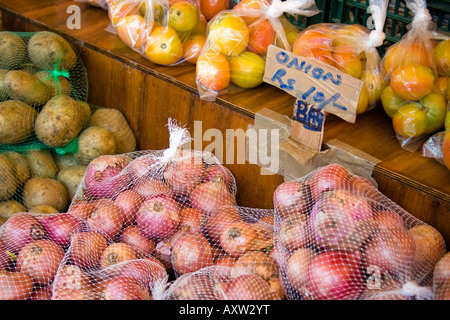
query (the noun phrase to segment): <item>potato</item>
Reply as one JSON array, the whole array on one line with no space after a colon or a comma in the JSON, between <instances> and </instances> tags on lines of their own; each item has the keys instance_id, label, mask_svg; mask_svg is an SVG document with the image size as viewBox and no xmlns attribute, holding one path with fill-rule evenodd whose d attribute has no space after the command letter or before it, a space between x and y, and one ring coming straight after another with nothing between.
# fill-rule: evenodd
<instances>
[{"instance_id":1,"label":"potato","mask_svg":"<svg viewBox=\"0 0 450 320\"><path fill-rule=\"evenodd\" d=\"M85 122L84 127L82 128L86 128L88 125L90 120L91 114L91 108L89 104L85 102L81 101L77 101L81 106L83 109L84 116Z\"/></svg>"},{"instance_id":2,"label":"potato","mask_svg":"<svg viewBox=\"0 0 450 320\"><path fill-rule=\"evenodd\" d=\"M95 111L92 115L90 119L89 126L98 126L107 129L112 132L116 139L117 147L117 153L120 154L136 151L136 138L132 130L127 121L123 115L119 110L111 108L100 108Z\"/></svg>"},{"instance_id":3,"label":"potato","mask_svg":"<svg viewBox=\"0 0 450 320\"><path fill-rule=\"evenodd\" d=\"M32 74L34 74L40 70L40 69L33 64L31 63L24 63L21 67L20 71L21 70Z\"/></svg>"},{"instance_id":4,"label":"potato","mask_svg":"<svg viewBox=\"0 0 450 320\"><path fill-rule=\"evenodd\" d=\"M59 95L50 99L37 116L35 124L35 132L40 141L46 145L55 148L63 147L74 140L82 130L84 121L83 112L82 108L78 102L66 95Z\"/></svg>"},{"instance_id":5,"label":"potato","mask_svg":"<svg viewBox=\"0 0 450 320\"><path fill-rule=\"evenodd\" d=\"M26 56L26 44L24 40L20 36L15 33L7 31L2 31L0 34L0 68L14 69L23 63Z\"/></svg>"},{"instance_id":6,"label":"potato","mask_svg":"<svg viewBox=\"0 0 450 320\"><path fill-rule=\"evenodd\" d=\"M13 164L15 168L15 174L18 184L20 185L27 181L31 176L30 168L27 161L25 156L17 152L13 151L8 151L3 154L5 155L10 159Z\"/></svg>"},{"instance_id":7,"label":"potato","mask_svg":"<svg viewBox=\"0 0 450 320\"><path fill-rule=\"evenodd\" d=\"M34 75L28 72L20 70L12 70L7 73L4 80L4 84L6 88L8 94L11 99L15 100L19 100L31 105L36 106L40 106L44 104L49 100L50 96L50 89L41 81Z\"/></svg>"},{"instance_id":8,"label":"potato","mask_svg":"<svg viewBox=\"0 0 450 320\"><path fill-rule=\"evenodd\" d=\"M59 154L55 152L54 151L53 156L54 160L57 166L59 171L62 170L67 167L79 164L75 157L75 155L71 153Z\"/></svg>"},{"instance_id":9,"label":"potato","mask_svg":"<svg viewBox=\"0 0 450 320\"><path fill-rule=\"evenodd\" d=\"M52 70L56 64L59 64L59 68L62 70L70 70L77 64L77 56L71 45L61 36L55 33L47 31L41 31L34 34L28 41L28 55L32 63L33 63L41 69L48 70Z\"/></svg>"},{"instance_id":10,"label":"potato","mask_svg":"<svg viewBox=\"0 0 450 320\"><path fill-rule=\"evenodd\" d=\"M0 102L0 144L9 144L7 145L17 144L25 141L33 135L34 131L34 124L38 114L36 110L24 102L13 100L7 100L9 101Z\"/></svg>"},{"instance_id":11,"label":"potato","mask_svg":"<svg viewBox=\"0 0 450 320\"><path fill-rule=\"evenodd\" d=\"M76 165L70 166L65 168L58 173L57 180L61 182L65 186L67 190L69 195L69 199L73 199L78 189L78 188L82 181L87 167L82 165Z\"/></svg>"},{"instance_id":12,"label":"potato","mask_svg":"<svg viewBox=\"0 0 450 320\"><path fill-rule=\"evenodd\" d=\"M8 71L9 70L4 69L0 69L0 101L4 101L9 99L8 98L7 88L5 84L5 78Z\"/></svg>"},{"instance_id":13,"label":"potato","mask_svg":"<svg viewBox=\"0 0 450 320\"><path fill-rule=\"evenodd\" d=\"M77 161L82 165L87 165L94 159L103 155L110 155L117 154L117 149L116 140L113 134L109 130L96 126L90 126L83 131L78 138L78 150L75 154Z\"/></svg>"},{"instance_id":14,"label":"potato","mask_svg":"<svg viewBox=\"0 0 450 320\"><path fill-rule=\"evenodd\" d=\"M23 191L23 203L28 211L29 210L34 207L42 205L49 205L53 207L60 212L65 212L68 206L69 202L68 193L64 185L60 182L55 179L45 178L31 178L24 184Z\"/></svg>"},{"instance_id":15,"label":"potato","mask_svg":"<svg viewBox=\"0 0 450 320\"><path fill-rule=\"evenodd\" d=\"M50 205L39 205L37 206L32 208L28 210L28 212L33 213L41 213L48 214L55 213L59 213L59 211L57 209Z\"/></svg>"},{"instance_id":16,"label":"potato","mask_svg":"<svg viewBox=\"0 0 450 320\"><path fill-rule=\"evenodd\" d=\"M18 185L16 177L15 169L14 165L10 159L4 154L0 154L0 200L1 201L10 199L15 193L17 191Z\"/></svg>"},{"instance_id":17,"label":"potato","mask_svg":"<svg viewBox=\"0 0 450 320\"><path fill-rule=\"evenodd\" d=\"M14 214L20 212L25 212L27 211L24 205L21 203L15 200L9 200L1 202L0 203L0 216L6 219L10 217Z\"/></svg>"},{"instance_id":18,"label":"potato","mask_svg":"<svg viewBox=\"0 0 450 320\"><path fill-rule=\"evenodd\" d=\"M39 150L30 150L25 153L25 157L27 161L31 173L31 177L50 178L56 178L58 172L58 168L52 154L49 150L45 149Z\"/></svg>"},{"instance_id":19,"label":"potato","mask_svg":"<svg viewBox=\"0 0 450 320\"><path fill-rule=\"evenodd\" d=\"M68 79L62 76L58 77L58 81L56 81L56 80L50 72L46 71L40 71L33 74L49 88L51 97L61 94L69 95L70 96L72 88L71 84Z\"/></svg>"}]
</instances>

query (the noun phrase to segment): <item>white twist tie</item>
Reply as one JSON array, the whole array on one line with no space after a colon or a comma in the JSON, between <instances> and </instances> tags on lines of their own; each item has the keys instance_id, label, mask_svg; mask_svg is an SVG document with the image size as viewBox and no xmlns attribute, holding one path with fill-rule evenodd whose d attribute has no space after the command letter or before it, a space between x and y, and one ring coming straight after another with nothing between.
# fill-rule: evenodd
<instances>
[{"instance_id":1,"label":"white twist tie","mask_svg":"<svg viewBox=\"0 0 450 320\"><path fill-rule=\"evenodd\" d=\"M432 19L432 18L427 8L425 7L421 7L423 8L418 8L418 9L414 14L413 21L412 19L412 24L419 25L425 23L429 23Z\"/></svg>"},{"instance_id":2,"label":"white twist tie","mask_svg":"<svg viewBox=\"0 0 450 320\"><path fill-rule=\"evenodd\" d=\"M176 156L177 152L180 147L186 143L190 142L192 140L188 131L186 128L178 126L174 119L169 118L168 122L169 134L169 148L164 151L161 161L163 163L167 163Z\"/></svg>"},{"instance_id":3,"label":"white twist tie","mask_svg":"<svg viewBox=\"0 0 450 320\"><path fill-rule=\"evenodd\" d=\"M278 0L272 0L272 2L268 9L267 14L268 17L276 19L285 13L292 14L300 14L304 13L306 9L315 4L314 0L288 0L284 1Z\"/></svg>"},{"instance_id":4,"label":"white twist tie","mask_svg":"<svg viewBox=\"0 0 450 320\"><path fill-rule=\"evenodd\" d=\"M367 41L368 47L378 47L382 45L384 40L385 40L386 36L384 32L380 30L376 30L376 29L370 32L369 36Z\"/></svg>"},{"instance_id":5,"label":"white twist tie","mask_svg":"<svg viewBox=\"0 0 450 320\"><path fill-rule=\"evenodd\" d=\"M416 284L415 282L409 281L403 285L402 290L401 288L401 293L405 296L414 298L418 300L432 300L434 296L431 288L429 287L422 287Z\"/></svg>"}]
</instances>

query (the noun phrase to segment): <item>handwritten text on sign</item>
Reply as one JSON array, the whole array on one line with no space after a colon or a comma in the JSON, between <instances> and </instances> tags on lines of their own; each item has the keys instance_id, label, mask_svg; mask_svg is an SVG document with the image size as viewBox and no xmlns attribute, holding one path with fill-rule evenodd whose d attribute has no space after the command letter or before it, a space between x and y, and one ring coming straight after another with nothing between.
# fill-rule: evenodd
<instances>
[{"instance_id":1,"label":"handwritten text on sign","mask_svg":"<svg viewBox=\"0 0 450 320\"><path fill-rule=\"evenodd\" d=\"M300 57L290 52L271 45L267 54L264 81L282 89L292 95L313 104L319 109L336 115L349 122L355 122L357 105L362 86L362 81L353 77L317 60Z\"/></svg>"}]
</instances>

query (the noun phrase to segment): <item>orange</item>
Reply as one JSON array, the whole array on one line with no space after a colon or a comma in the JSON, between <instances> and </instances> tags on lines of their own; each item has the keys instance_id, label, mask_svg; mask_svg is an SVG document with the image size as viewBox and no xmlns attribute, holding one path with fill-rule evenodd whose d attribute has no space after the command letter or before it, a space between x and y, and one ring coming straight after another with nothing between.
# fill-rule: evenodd
<instances>
[{"instance_id":1,"label":"orange","mask_svg":"<svg viewBox=\"0 0 450 320\"><path fill-rule=\"evenodd\" d=\"M226 56L219 52L209 49L200 55L197 60L196 69L196 76L197 82L205 88L209 90L216 91L220 91L225 89L229 86L230 80L230 66Z\"/></svg>"},{"instance_id":2,"label":"orange","mask_svg":"<svg viewBox=\"0 0 450 320\"><path fill-rule=\"evenodd\" d=\"M254 12L258 12L258 10L261 10L266 9L270 6L271 2L270 0L241 0L234 6L232 10L242 17L247 24L247 25L251 25L251 24L256 21L261 17L255 16L245 16L245 11L248 10L254 10Z\"/></svg>"},{"instance_id":3,"label":"orange","mask_svg":"<svg viewBox=\"0 0 450 320\"><path fill-rule=\"evenodd\" d=\"M387 84L383 76L379 71L375 70L368 70L370 71L363 70L360 78L363 82L367 88L369 93L369 104L373 105L380 100L381 94L384 89L387 85Z\"/></svg>"},{"instance_id":4,"label":"orange","mask_svg":"<svg viewBox=\"0 0 450 320\"><path fill-rule=\"evenodd\" d=\"M335 48L332 55L334 59L336 66L339 70L348 74L356 78L360 78L362 71L362 64L358 53L353 46L349 45L342 45Z\"/></svg>"},{"instance_id":5,"label":"orange","mask_svg":"<svg viewBox=\"0 0 450 320\"><path fill-rule=\"evenodd\" d=\"M368 109L369 105L369 92L366 86L366 85L363 84L358 102L357 107L356 114L360 114L364 112Z\"/></svg>"},{"instance_id":6,"label":"orange","mask_svg":"<svg viewBox=\"0 0 450 320\"><path fill-rule=\"evenodd\" d=\"M304 32L299 33L293 45L293 53L299 56L309 58L313 58L330 65L335 66L334 60L332 56L333 45L332 36L332 30L328 27L321 27L317 28L309 29L302 31Z\"/></svg>"},{"instance_id":7,"label":"orange","mask_svg":"<svg viewBox=\"0 0 450 320\"><path fill-rule=\"evenodd\" d=\"M405 101L406 100L402 99L397 95L395 93L392 89L390 85L387 85L383 90L380 97L383 108L387 115L391 118L393 118L395 114L400 108Z\"/></svg>"},{"instance_id":8,"label":"orange","mask_svg":"<svg viewBox=\"0 0 450 320\"><path fill-rule=\"evenodd\" d=\"M450 39L442 41L434 48L433 53L433 57L436 64L437 70L439 75L450 77Z\"/></svg>"},{"instance_id":9,"label":"orange","mask_svg":"<svg viewBox=\"0 0 450 320\"><path fill-rule=\"evenodd\" d=\"M198 61L197 60L206 41L206 37L202 35L198 34L197 35L193 35L187 38L183 43L183 59L190 63L194 64Z\"/></svg>"},{"instance_id":10,"label":"orange","mask_svg":"<svg viewBox=\"0 0 450 320\"><path fill-rule=\"evenodd\" d=\"M428 43L424 41L419 43L413 43L409 41L402 41L395 44L388 49L385 55L384 60L384 65L385 71L389 74L393 73L397 68L406 66L409 64L417 64L425 66L430 68L433 66L432 51L431 43Z\"/></svg>"},{"instance_id":11,"label":"orange","mask_svg":"<svg viewBox=\"0 0 450 320\"><path fill-rule=\"evenodd\" d=\"M333 38L333 42L334 46L338 46L348 44L353 44L360 39L366 37L368 33L371 31L367 28L358 24L352 24L350 25L345 25L337 30Z\"/></svg>"},{"instance_id":12,"label":"orange","mask_svg":"<svg viewBox=\"0 0 450 320\"><path fill-rule=\"evenodd\" d=\"M183 54L183 47L178 35L174 29L170 27L166 26L158 26L153 29L150 35L147 40L145 51L145 55L149 58L149 60L155 63L163 65L170 65L175 63L179 61Z\"/></svg>"},{"instance_id":13,"label":"orange","mask_svg":"<svg viewBox=\"0 0 450 320\"><path fill-rule=\"evenodd\" d=\"M113 26L116 26L123 17L131 15L139 14L139 4L138 2L130 1L117 1L119 2L114 2L108 9L108 13L109 19Z\"/></svg>"},{"instance_id":14,"label":"orange","mask_svg":"<svg viewBox=\"0 0 450 320\"><path fill-rule=\"evenodd\" d=\"M228 10L230 7L230 0L199 0L200 10L202 14L207 21L211 20L215 15L224 10Z\"/></svg>"},{"instance_id":15,"label":"orange","mask_svg":"<svg viewBox=\"0 0 450 320\"><path fill-rule=\"evenodd\" d=\"M249 29L249 39L248 50L262 55L266 55L267 53L268 46L275 43L276 34L271 24L268 20L264 20L259 22L254 23Z\"/></svg>"},{"instance_id":16,"label":"orange","mask_svg":"<svg viewBox=\"0 0 450 320\"><path fill-rule=\"evenodd\" d=\"M415 64L408 64L407 66L398 68L391 74L390 84L394 92L402 99L414 101L421 99L432 91L434 86L435 78L432 70L426 66Z\"/></svg>"},{"instance_id":17,"label":"orange","mask_svg":"<svg viewBox=\"0 0 450 320\"><path fill-rule=\"evenodd\" d=\"M216 16L209 28L209 33L208 38L212 46L218 49L223 54L227 56L234 56L243 52L247 47L249 40L249 29L242 18L230 12Z\"/></svg>"},{"instance_id":18,"label":"orange","mask_svg":"<svg viewBox=\"0 0 450 320\"><path fill-rule=\"evenodd\" d=\"M132 16L127 16L123 18L119 22L116 27L118 35L123 42L130 47L136 49L140 49L145 41L144 37L145 31L147 26L144 18L139 15L130 15Z\"/></svg>"},{"instance_id":19,"label":"orange","mask_svg":"<svg viewBox=\"0 0 450 320\"><path fill-rule=\"evenodd\" d=\"M401 136L406 137L417 137L423 135L426 131L428 124L428 120L427 115L423 108L419 104L413 103L406 103L396 112L393 118L393 126L395 133Z\"/></svg>"},{"instance_id":20,"label":"orange","mask_svg":"<svg viewBox=\"0 0 450 320\"><path fill-rule=\"evenodd\" d=\"M178 1L170 6L168 16L169 14L169 20L168 25L174 29L179 32L183 32L192 30L193 28L197 26L199 19L199 13L197 7L193 3L186 1Z\"/></svg>"},{"instance_id":21,"label":"orange","mask_svg":"<svg viewBox=\"0 0 450 320\"><path fill-rule=\"evenodd\" d=\"M229 61L231 73L231 81L238 86L244 88L252 88L256 87L262 83L265 69L265 60L259 55L253 52L249 51L245 51L237 56L229 58Z\"/></svg>"}]
</instances>

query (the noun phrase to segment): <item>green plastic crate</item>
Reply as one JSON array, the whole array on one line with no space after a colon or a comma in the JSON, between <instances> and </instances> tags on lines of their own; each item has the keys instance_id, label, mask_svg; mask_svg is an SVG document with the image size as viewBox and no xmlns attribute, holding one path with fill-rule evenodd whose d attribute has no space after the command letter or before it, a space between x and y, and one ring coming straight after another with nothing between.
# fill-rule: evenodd
<instances>
[{"instance_id":1,"label":"green plastic crate","mask_svg":"<svg viewBox=\"0 0 450 320\"><path fill-rule=\"evenodd\" d=\"M412 22L412 14L406 7L404 0L390 0L389 2L384 30L386 37L384 48L380 48L380 53L384 53L385 48L400 40L403 35L408 31L407 26ZM367 9L369 5L369 0L331 0L329 20L332 23L360 24L366 26L368 16ZM450 35L450 0L428 0L427 5L432 18L436 25L438 31Z\"/></svg>"},{"instance_id":2,"label":"green plastic crate","mask_svg":"<svg viewBox=\"0 0 450 320\"><path fill-rule=\"evenodd\" d=\"M330 0L316 0L315 3L318 8L320 12L314 16L308 17L297 15L285 14L285 16L292 25L296 26L300 31L311 25L320 23L324 23L328 22L330 4Z\"/></svg>"}]
</instances>

